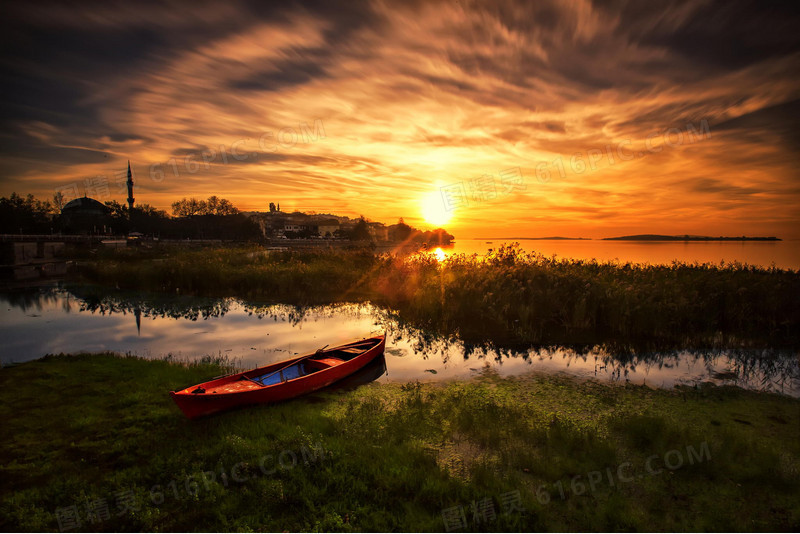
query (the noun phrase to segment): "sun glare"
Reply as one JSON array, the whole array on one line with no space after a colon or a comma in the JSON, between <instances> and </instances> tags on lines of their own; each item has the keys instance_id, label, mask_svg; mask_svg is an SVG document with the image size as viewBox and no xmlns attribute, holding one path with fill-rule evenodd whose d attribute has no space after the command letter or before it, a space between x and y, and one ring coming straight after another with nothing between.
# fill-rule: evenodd
<instances>
[{"instance_id":1,"label":"sun glare","mask_svg":"<svg viewBox=\"0 0 800 534\"><path fill-rule=\"evenodd\" d=\"M437 226L441 226L449 222L453 215L453 210L449 210L445 205L441 192L437 190L427 195L422 199L421 206L421 214L427 223Z\"/></svg>"},{"instance_id":2,"label":"sun glare","mask_svg":"<svg viewBox=\"0 0 800 534\"><path fill-rule=\"evenodd\" d=\"M446 254L442 248L438 247L433 251L433 255L436 257L437 261L441 262L445 260L446 256Z\"/></svg>"}]
</instances>

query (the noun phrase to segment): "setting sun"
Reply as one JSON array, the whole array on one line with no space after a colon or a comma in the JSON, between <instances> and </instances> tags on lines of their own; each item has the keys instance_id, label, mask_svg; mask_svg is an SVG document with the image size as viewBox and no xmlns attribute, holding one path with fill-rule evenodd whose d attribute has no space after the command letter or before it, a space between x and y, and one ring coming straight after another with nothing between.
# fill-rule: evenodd
<instances>
[{"instance_id":1,"label":"setting sun","mask_svg":"<svg viewBox=\"0 0 800 534\"><path fill-rule=\"evenodd\" d=\"M421 214L427 223L437 226L441 226L449 222L454 214L454 210L450 210L445 206L441 191L437 190L424 196L421 203Z\"/></svg>"}]
</instances>

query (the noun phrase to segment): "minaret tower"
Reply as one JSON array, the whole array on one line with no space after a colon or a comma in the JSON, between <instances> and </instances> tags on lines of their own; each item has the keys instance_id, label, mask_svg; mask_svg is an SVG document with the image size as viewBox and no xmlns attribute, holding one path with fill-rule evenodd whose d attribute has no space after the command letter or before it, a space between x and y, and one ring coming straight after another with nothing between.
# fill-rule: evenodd
<instances>
[{"instance_id":1,"label":"minaret tower","mask_svg":"<svg viewBox=\"0 0 800 534\"><path fill-rule=\"evenodd\" d=\"M128 197L127 199L129 211L132 211L134 203L133 190L133 185L132 173L130 165L130 161L128 161L127 182Z\"/></svg>"}]
</instances>

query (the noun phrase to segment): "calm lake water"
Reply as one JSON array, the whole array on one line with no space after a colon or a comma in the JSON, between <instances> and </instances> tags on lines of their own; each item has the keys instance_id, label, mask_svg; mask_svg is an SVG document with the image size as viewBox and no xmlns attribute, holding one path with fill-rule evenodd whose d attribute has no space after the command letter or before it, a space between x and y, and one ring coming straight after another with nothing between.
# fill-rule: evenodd
<instances>
[{"instance_id":1,"label":"calm lake water","mask_svg":"<svg viewBox=\"0 0 800 534\"><path fill-rule=\"evenodd\" d=\"M563 258L588 260L595 258L599 261L613 261L658 264L670 264L675 260L688 263L704 263L737 262L769 267L774 263L777 268L800 270L800 241L759 242L755 241L727 242L615 241L591 240L516 240L522 249L531 252L539 252L548 257L554 255ZM442 248L445 253L485 254L491 249L497 249L504 243L511 243L515 240L501 239L492 239L470 240L458 240L450 247Z\"/></svg>"},{"instance_id":2,"label":"calm lake water","mask_svg":"<svg viewBox=\"0 0 800 534\"><path fill-rule=\"evenodd\" d=\"M205 356L226 356L245 369L262 365L376 333L387 333L386 372L378 381L430 381L473 377L488 367L504 376L535 372L570 375L613 382L643 384L660 387L707 382L738 385L749 389L772 390L800 398L800 360L796 352L758 351L681 351L620 356L600 349L579 353L567 348L535 349L521 352L467 347L459 340L433 336L401 324L390 312L367 304L346 304L307 308L282 305L261 305L230 299L202 299L189 297L112 295L96 288L46 288L0 294L0 361L3 365L35 359L47 354L110 351L155 358L196 359Z\"/></svg>"}]
</instances>

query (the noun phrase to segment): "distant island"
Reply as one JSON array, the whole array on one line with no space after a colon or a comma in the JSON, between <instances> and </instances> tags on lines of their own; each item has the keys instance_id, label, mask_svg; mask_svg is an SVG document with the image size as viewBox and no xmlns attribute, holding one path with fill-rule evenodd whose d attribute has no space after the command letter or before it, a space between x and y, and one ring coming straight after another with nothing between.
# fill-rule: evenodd
<instances>
[{"instance_id":1,"label":"distant island","mask_svg":"<svg viewBox=\"0 0 800 534\"><path fill-rule=\"evenodd\" d=\"M579 237L578 238L557 236L551 236L549 237L494 237L496 238L489 237L473 238L476 240L489 240L504 241L527 240L591 240L591 238L587 238Z\"/></svg>"},{"instance_id":2,"label":"distant island","mask_svg":"<svg viewBox=\"0 0 800 534\"><path fill-rule=\"evenodd\" d=\"M781 239L776 237L749 237L745 236L727 237L721 236L717 237L688 235L678 236L651 234L643 234L639 235L634 235L606 238L602 240L646 241L781 241Z\"/></svg>"}]
</instances>

